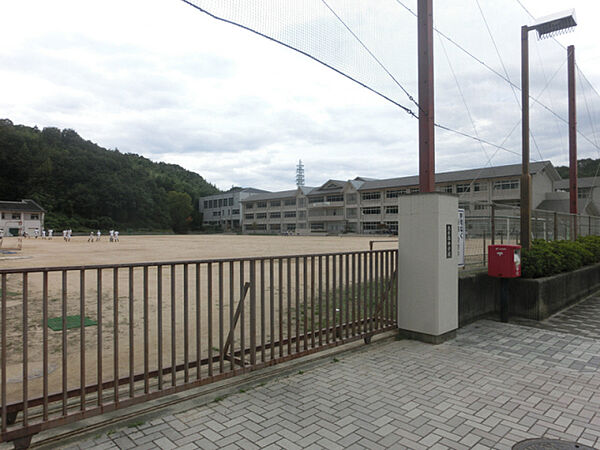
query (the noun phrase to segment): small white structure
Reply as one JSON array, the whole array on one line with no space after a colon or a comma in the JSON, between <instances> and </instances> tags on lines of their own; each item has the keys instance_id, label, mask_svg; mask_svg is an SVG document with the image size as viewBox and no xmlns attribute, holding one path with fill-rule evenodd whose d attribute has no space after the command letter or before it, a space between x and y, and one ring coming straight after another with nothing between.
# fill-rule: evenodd
<instances>
[{"instance_id":1,"label":"small white structure","mask_svg":"<svg viewBox=\"0 0 600 450\"><path fill-rule=\"evenodd\" d=\"M0 201L0 230L3 230L5 237L22 235L25 232L32 236L34 235L36 229L41 231L44 227L45 210L33 200L27 199L19 201Z\"/></svg>"},{"instance_id":2,"label":"small white structure","mask_svg":"<svg viewBox=\"0 0 600 450\"><path fill-rule=\"evenodd\" d=\"M435 344L440 343L455 336L458 325L458 196L452 194L434 193L424 193L400 197L398 207L399 211L398 234L399 247L398 258L398 326L401 336Z\"/></svg>"}]
</instances>

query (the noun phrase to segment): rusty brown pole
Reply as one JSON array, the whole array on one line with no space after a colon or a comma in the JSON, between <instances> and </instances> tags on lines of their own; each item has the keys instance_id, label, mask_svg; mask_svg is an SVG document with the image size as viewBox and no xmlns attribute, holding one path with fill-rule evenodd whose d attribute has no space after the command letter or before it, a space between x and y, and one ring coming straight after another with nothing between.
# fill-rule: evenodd
<instances>
[{"instance_id":1,"label":"rusty brown pole","mask_svg":"<svg viewBox=\"0 0 600 450\"><path fill-rule=\"evenodd\" d=\"M573 238L577 237L578 192L577 179L577 138L576 115L576 95L575 72L575 50L573 45L567 47L568 63L568 102L569 124L569 181L570 203L570 213L573 214L574 228L574 233Z\"/></svg>"},{"instance_id":2,"label":"rusty brown pole","mask_svg":"<svg viewBox=\"0 0 600 450\"><path fill-rule=\"evenodd\" d=\"M522 110L522 168L520 192L520 220L521 228L520 233L522 249L530 249L531 214L531 179L529 171L530 148L529 147L529 66L528 43L528 36L529 28L524 25L521 30L521 66Z\"/></svg>"},{"instance_id":3,"label":"rusty brown pole","mask_svg":"<svg viewBox=\"0 0 600 450\"><path fill-rule=\"evenodd\" d=\"M434 157L435 148L434 133L434 89L433 66L433 25L432 0L418 0L418 74L419 86L418 91L419 101L419 180L420 192L433 192L435 188L434 174L435 170Z\"/></svg>"}]
</instances>

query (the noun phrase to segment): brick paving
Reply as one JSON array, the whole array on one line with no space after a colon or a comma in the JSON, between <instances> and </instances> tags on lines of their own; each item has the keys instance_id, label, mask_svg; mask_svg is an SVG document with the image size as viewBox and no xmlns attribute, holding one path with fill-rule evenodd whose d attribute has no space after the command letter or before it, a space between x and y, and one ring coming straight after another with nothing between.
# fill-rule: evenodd
<instances>
[{"instance_id":1,"label":"brick paving","mask_svg":"<svg viewBox=\"0 0 600 450\"><path fill-rule=\"evenodd\" d=\"M76 449L168 449L257 448L314 449L363 448L458 449L483 448L506 449L524 439L542 437L569 440L600 448L600 340L555 331L489 321L479 321L460 330L455 340L436 346L406 340L375 343L366 350L342 355L337 362L332 359L304 371L228 397L222 400L149 421L130 428L123 428L67 448Z\"/></svg>"},{"instance_id":2,"label":"brick paving","mask_svg":"<svg viewBox=\"0 0 600 450\"><path fill-rule=\"evenodd\" d=\"M595 295L588 298L561 312L556 314L541 322L518 319L514 321L516 323L543 329L584 336L596 339L600 339L600 295Z\"/></svg>"}]
</instances>

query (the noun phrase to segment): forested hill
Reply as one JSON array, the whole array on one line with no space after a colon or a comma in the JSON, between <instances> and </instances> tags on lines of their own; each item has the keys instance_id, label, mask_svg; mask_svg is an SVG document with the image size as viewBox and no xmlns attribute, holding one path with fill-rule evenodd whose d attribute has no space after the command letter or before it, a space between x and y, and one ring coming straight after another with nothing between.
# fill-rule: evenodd
<instances>
[{"instance_id":1,"label":"forested hill","mask_svg":"<svg viewBox=\"0 0 600 450\"><path fill-rule=\"evenodd\" d=\"M51 128L39 129L21 125L15 125L9 120L0 118L0 200L20 200L26 198L34 199L47 211L46 226L50 228L94 229L99 228L105 230L110 228L147 230L170 229L180 232L200 226L197 201L199 197L218 192L216 187L206 182L200 175L173 164L155 163L139 155L122 153L117 150L108 150L82 138L74 130Z\"/></svg>"},{"instance_id":2,"label":"forested hill","mask_svg":"<svg viewBox=\"0 0 600 450\"><path fill-rule=\"evenodd\" d=\"M597 175L600 175L600 171L598 171L598 167L600 163L600 159L592 159L588 158L578 160L578 177L593 177ZM555 168L563 179L569 178L569 166L556 166Z\"/></svg>"}]
</instances>

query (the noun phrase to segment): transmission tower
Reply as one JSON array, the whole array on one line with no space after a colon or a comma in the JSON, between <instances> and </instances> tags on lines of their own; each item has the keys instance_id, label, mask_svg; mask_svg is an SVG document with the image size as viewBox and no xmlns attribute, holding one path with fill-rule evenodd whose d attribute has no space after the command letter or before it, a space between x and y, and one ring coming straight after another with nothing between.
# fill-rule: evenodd
<instances>
[{"instance_id":1,"label":"transmission tower","mask_svg":"<svg viewBox=\"0 0 600 450\"><path fill-rule=\"evenodd\" d=\"M305 185L304 166L301 160L300 159L296 169L296 182L297 186L303 186Z\"/></svg>"}]
</instances>

